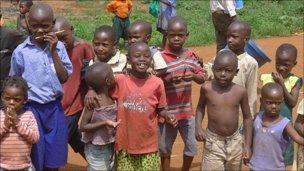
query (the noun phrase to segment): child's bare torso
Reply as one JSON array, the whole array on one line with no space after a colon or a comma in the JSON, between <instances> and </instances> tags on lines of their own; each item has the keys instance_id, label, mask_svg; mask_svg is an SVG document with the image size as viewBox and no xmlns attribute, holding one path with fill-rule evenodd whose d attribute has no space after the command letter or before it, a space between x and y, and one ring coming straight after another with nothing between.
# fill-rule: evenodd
<instances>
[{"instance_id":1,"label":"child's bare torso","mask_svg":"<svg viewBox=\"0 0 304 171\"><path fill-rule=\"evenodd\" d=\"M212 82L207 82L203 87L205 90L206 103L208 116L208 129L213 132L219 135L226 136L233 135L238 128L239 113L239 109L243 96L244 96L245 88L242 87L233 83L227 90L222 90L216 87L213 80Z\"/></svg>"}]
</instances>

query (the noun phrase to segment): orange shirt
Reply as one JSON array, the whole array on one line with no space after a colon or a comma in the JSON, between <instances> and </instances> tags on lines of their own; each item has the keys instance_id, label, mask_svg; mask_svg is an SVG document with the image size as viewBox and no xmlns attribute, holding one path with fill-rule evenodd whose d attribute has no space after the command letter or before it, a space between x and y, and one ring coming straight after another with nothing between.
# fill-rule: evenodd
<instances>
[{"instance_id":1,"label":"orange shirt","mask_svg":"<svg viewBox=\"0 0 304 171\"><path fill-rule=\"evenodd\" d=\"M123 18L128 18L132 7L132 3L131 0L113 0L107 5L107 9L108 11L113 13L119 17L125 19Z\"/></svg>"},{"instance_id":2,"label":"orange shirt","mask_svg":"<svg viewBox=\"0 0 304 171\"><path fill-rule=\"evenodd\" d=\"M166 107L166 96L165 92L164 85L161 79L153 75L150 76L146 79L139 79L129 75L120 74L116 76L116 86L113 93L112 92L112 97L117 100L118 110L117 116L117 120L121 121L116 131L116 139L115 146L118 151L122 150L126 150L129 154L144 154L158 151L158 120L156 110L158 108L162 108Z\"/></svg>"}]
</instances>

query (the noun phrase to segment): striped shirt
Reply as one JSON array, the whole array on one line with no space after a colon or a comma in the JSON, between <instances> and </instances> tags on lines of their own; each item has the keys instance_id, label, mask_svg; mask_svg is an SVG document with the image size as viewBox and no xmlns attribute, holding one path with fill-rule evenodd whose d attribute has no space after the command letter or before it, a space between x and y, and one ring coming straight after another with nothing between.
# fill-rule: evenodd
<instances>
[{"instance_id":1,"label":"striped shirt","mask_svg":"<svg viewBox=\"0 0 304 171\"><path fill-rule=\"evenodd\" d=\"M185 119L189 118L194 115L192 107L191 90L192 83L190 82L183 81L179 84L169 83L165 83L165 87L168 107L168 113L173 114L178 120ZM181 57L177 56L173 54L167 50L162 51L162 55L167 64L167 72L164 78L170 78L175 75L183 75L191 73L198 74L203 74L203 69L198 62L198 58L192 51L188 50L185 52L185 56Z\"/></svg>"},{"instance_id":2,"label":"striped shirt","mask_svg":"<svg viewBox=\"0 0 304 171\"><path fill-rule=\"evenodd\" d=\"M39 137L39 133L36 121L34 115L29 111L24 112L24 113L18 116L20 120L16 128L11 128L9 129L5 127L4 123L5 115L1 109L0 114L0 152L1 150L0 157L0 167L9 170L16 170L25 169L31 166L31 162L30 155L32 145L38 141Z\"/></svg>"}]
</instances>

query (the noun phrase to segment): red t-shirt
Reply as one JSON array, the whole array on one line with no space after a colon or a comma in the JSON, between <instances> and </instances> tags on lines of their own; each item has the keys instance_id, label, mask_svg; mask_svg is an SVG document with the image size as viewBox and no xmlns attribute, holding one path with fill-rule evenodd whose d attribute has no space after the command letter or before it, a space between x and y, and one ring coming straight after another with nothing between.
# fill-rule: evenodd
<instances>
[{"instance_id":1,"label":"red t-shirt","mask_svg":"<svg viewBox=\"0 0 304 171\"><path fill-rule=\"evenodd\" d=\"M83 66L83 60L86 59L91 59L94 57L94 53L92 47L88 43L84 42L79 42L79 43L75 45L73 49L67 51L73 66L73 71L66 83L63 84L63 86L64 94L61 102L65 113L67 115L72 115L82 110L84 106L83 104L83 100L86 93L87 88L84 84L84 80L81 80L81 70Z\"/></svg>"},{"instance_id":2,"label":"red t-shirt","mask_svg":"<svg viewBox=\"0 0 304 171\"><path fill-rule=\"evenodd\" d=\"M120 124L117 128L116 136L116 140L115 144L116 150L125 150L131 154L144 154L158 151L158 122L156 110L158 108L162 108L166 107L166 98L164 86L162 80L154 75L150 75L147 79L139 79L129 75L120 74L116 76L116 86L112 93L112 97L117 100L118 109L117 120L121 120Z\"/></svg>"},{"instance_id":3,"label":"red t-shirt","mask_svg":"<svg viewBox=\"0 0 304 171\"><path fill-rule=\"evenodd\" d=\"M166 95L168 106L168 113L175 115L176 119L180 120L181 119L185 119L189 118L194 115L192 104L191 94L192 88L191 89L192 83L183 81L178 84L170 83L166 83L165 86ZM164 78L168 77L170 78L174 75L184 75L191 72L197 74L203 75L203 69L198 62L198 58L192 51L188 50L185 52L185 56L177 56L165 49L162 53L163 58L167 64L167 70L166 74Z\"/></svg>"}]
</instances>

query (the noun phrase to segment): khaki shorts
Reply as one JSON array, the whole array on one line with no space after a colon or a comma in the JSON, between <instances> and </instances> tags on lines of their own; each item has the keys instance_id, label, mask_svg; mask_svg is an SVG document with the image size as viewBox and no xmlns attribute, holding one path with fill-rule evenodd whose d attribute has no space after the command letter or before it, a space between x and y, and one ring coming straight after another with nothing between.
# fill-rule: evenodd
<instances>
[{"instance_id":1,"label":"khaki shorts","mask_svg":"<svg viewBox=\"0 0 304 171\"><path fill-rule=\"evenodd\" d=\"M202 163L201 170L218 170L216 171L223 170L239 170L241 169L242 159L242 147L243 139L241 135L238 130L232 135L228 137L224 137L216 134L207 129L207 133L206 140L204 147L203 158Z\"/></svg>"}]
</instances>

